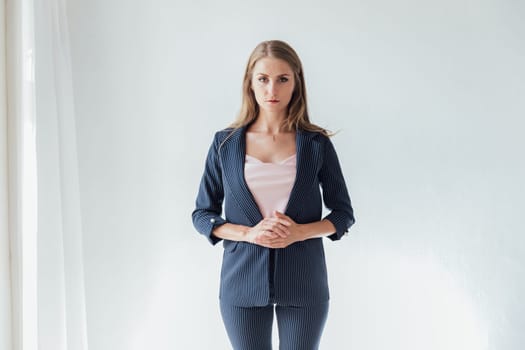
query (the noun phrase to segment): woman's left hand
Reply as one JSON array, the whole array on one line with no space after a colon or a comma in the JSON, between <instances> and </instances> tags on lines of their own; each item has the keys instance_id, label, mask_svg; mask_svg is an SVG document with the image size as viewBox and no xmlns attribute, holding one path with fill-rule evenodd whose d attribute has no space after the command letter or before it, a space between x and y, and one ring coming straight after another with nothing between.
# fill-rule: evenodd
<instances>
[{"instance_id":1,"label":"woman's left hand","mask_svg":"<svg viewBox=\"0 0 525 350\"><path fill-rule=\"evenodd\" d=\"M287 221L291 224L287 227L290 233L290 234L285 237L277 236L272 235L272 236L261 235L256 238L255 243L269 248L284 248L295 242L304 240L304 235L302 231L302 225L297 223L288 216L278 211L274 211L274 216Z\"/></svg>"}]
</instances>

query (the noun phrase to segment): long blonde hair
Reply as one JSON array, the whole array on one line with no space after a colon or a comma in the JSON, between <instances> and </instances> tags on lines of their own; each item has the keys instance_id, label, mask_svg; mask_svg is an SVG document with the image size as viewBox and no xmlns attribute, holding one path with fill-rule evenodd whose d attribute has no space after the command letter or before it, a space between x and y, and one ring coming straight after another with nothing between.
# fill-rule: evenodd
<instances>
[{"instance_id":1,"label":"long blonde hair","mask_svg":"<svg viewBox=\"0 0 525 350\"><path fill-rule=\"evenodd\" d=\"M229 127L236 129L248 125L256 119L259 113L259 108L253 92L251 88L253 68L259 59L266 57L270 57L283 60L288 63L294 73L295 87L290 101L288 105L288 114L283 123L283 127L284 131L290 131L301 130L319 132L329 137L332 134L325 129L310 122L308 113L305 83L302 64L297 54L293 48L285 42L278 40L271 40L262 42L255 47L249 58L245 71L242 90L242 104L241 109L236 119Z\"/></svg>"}]
</instances>

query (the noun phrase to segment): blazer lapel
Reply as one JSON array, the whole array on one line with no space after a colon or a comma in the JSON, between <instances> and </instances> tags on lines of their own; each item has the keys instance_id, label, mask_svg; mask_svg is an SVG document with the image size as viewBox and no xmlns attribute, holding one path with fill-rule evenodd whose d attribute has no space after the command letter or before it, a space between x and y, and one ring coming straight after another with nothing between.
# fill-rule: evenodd
<instances>
[{"instance_id":1,"label":"blazer lapel","mask_svg":"<svg viewBox=\"0 0 525 350\"><path fill-rule=\"evenodd\" d=\"M319 143L311 139L316 133L298 130L296 136L296 144L297 162L296 177L285 212L285 214L293 219L297 218L301 208L304 204L304 201L309 199L304 197L305 190L312 184L313 179L317 174L317 169L321 155Z\"/></svg>"},{"instance_id":2,"label":"blazer lapel","mask_svg":"<svg viewBox=\"0 0 525 350\"><path fill-rule=\"evenodd\" d=\"M245 180L244 173L246 143L245 139L246 125L234 131L224 142L219 152L222 168L227 182L239 206L253 225L259 223L263 218L253 196L248 187Z\"/></svg>"}]
</instances>

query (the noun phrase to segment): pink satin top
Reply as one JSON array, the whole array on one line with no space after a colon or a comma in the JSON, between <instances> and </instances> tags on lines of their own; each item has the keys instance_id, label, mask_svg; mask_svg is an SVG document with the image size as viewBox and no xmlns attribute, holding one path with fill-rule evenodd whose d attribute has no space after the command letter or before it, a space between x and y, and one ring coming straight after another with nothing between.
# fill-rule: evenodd
<instances>
[{"instance_id":1,"label":"pink satin top","mask_svg":"<svg viewBox=\"0 0 525 350\"><path fill-rule=\"evenodd\" d=\"M296 173L296 153L278 163L265 163L254 157L246 154L245 163L245 180L258 206L263 218L272 217L274 209L283 213L286 209L292 188L295 181Z\"/></svg>"}]
</instances>

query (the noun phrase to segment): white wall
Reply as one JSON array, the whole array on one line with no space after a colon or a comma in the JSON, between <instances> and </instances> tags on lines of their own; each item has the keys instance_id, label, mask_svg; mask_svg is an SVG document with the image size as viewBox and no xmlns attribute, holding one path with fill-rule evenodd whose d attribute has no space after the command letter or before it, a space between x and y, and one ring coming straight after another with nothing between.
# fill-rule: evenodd
<instances>
[{"instance_id":1,"label":"white wall","mask_svg":"<svg viewBox=\"0 0 525 350\"><path fill-rule=\"evenodd\" d=\"M342 1L304 2L188 1L68 0L77 117L87 293L89 350L180 349L229 349L218 309L218 287L222 246L212 247L194 231L190 218L208 146L214 132L230 123L240 106L241 77L250 51L263 39L283 39L297 49L305 68L312 120L339 133L334 139L349 185L357 219L350 236L337 243L326 241L332 301L331 311L322 342L322 349L399 350L520 349L524 341L525 244L523 216L525 166L522 153L525 104L525 45L525 3L511 0L451 1Z\"/></svg>"}]
</instances>

